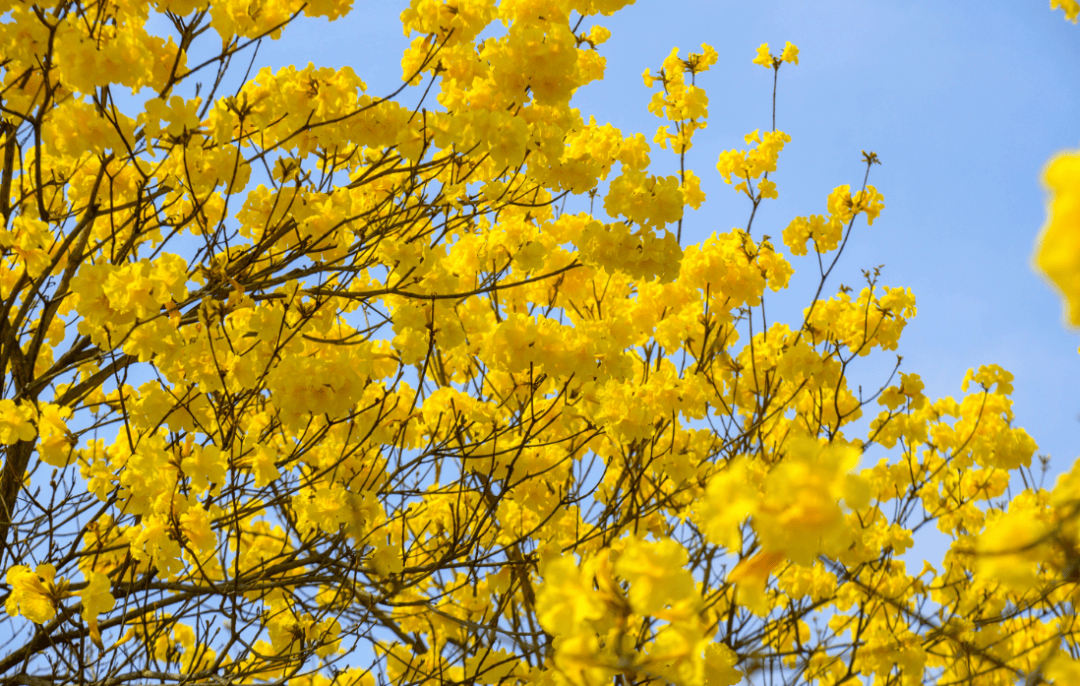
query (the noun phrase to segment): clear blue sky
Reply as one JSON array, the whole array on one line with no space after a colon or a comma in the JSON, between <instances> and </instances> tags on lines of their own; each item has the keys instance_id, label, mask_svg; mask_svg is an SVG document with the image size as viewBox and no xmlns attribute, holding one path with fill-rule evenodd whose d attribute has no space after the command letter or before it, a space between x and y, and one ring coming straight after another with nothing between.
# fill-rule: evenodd
<instances>
[{"instance_id":1,"label":"clear blue sky","mask_svg":"<svg viewBox=\"0 0 1080 686\"><path fill-rule=\"evenodd\" d=\"M1054 151L1080 147L1080 30L1042 0L1016 2L892 0L746 3L681 0L677 2L638 2L613 16L595 19L614 33L600 51L608 59L607 78L578 92L573 104L628 133L642 131L650 138L661 122L645 110L650 94L639 77L645 68L656 68L674 45L688 52L707 42L719 51L719 65L698 80L710 95L710 126L696 137L689 164L703 179L709 201L687 219L684 244L745 224L749 207L719 179L714 165L721 150L743 146L742 134L769 126L771 72L750 63L761 41L779 47L790 40L801 48L801 65L781 68L777 124L794 138L781 155L776 181L781 196L759 210L754 233L778 236L793 216L824 212L826 195L835 185L861 183L860 149L877 151L884 165L873 169L871 180L885 196L886 208L873 227L859 226L832 284L861 285L860 270L884 263L882 284L912 287L920 310L900 342L905 371L922 374L929 396L956 395L967 368L998 363L1015 373L1016 420L1053 459L1053 474L1068 467L1080 452L1080 335L1064 328L1059 297L1031 268L1032 247L1046 216L1041 170ZM406 3L379 0L358 5L353 14L337 22L300 20L279 41L263 43L255 65L352 66L376 94L389 92L400 83L399 55L406 42L397 16ZM791 297L773 297L769 316L795 323L817 267L806 258L796 258ZM886 354L855 373L866 388L875 388L893 362ZM670 174L672 156L654 149L654 170Z\"/></svg>"}]
</instances>

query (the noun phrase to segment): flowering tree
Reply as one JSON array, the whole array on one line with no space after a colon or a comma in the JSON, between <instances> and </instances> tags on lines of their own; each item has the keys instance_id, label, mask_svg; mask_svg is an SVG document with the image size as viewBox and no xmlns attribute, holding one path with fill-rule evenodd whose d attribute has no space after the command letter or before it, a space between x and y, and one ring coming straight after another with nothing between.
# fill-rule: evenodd
<instances>
[{"instance_id":1,"label":"flowering tree","mask_svg":"<svg viewBox=\"0 0 1080 686\"><path fill-rule=\"evenodd\" d=\"M671 54L643 77L662 125L652 140L596 123L568 105L575 90L604 76L600 47L611 34L593 19L619 10L623 0L414 0L401 19L412 40L402 59L402 90L373 96L352 69L265 69L227 93L233 63L304 16L341 17L349 2L163 0L155 3L2 3L0 30L0 248L0 445L0 567L5 575L0 679L11 684L533 684L853 683L873 674L882 684L1072 682L1080 674L1072 609L1080 559L1076 519L1080 471L1046 491L1031 463L1035 442L1011 423L1011 374L993 364L968 373L959 399L928 400L918 375L897 372L871 395L849 382L861 358L893 350L916 304L909 290L882 286L874 269L859 292L828 282L851 233L883 211L883 197L868 181L876 154L824 200L826 212L792 219L782 244L820 274L800 322L769 322L764 295L787 288L792 262L752 225L758 206L779 194L770 176L789 137L770 122L720 157L716 169L748 205L745 226L684 246L683 210L706 201L688 153L709 116L703 75L718 62L714 49ZM911 576L898 556L930 525L953 538L944 566ZM777 76L800 60L791 43L776 55L764 44L753 61ZM650 174L652 155L674 154L677 175ZM875 445L891 456L863 469L859 457ZM149 17L172 26L167 37L149 32Z\"/></svg>"}]
</instances>

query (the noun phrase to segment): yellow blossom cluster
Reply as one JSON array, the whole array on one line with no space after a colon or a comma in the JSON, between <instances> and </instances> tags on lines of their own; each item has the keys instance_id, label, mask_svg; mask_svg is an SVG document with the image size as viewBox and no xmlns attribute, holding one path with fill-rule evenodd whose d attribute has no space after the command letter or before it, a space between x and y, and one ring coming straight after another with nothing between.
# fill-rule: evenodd
<instances>
[{"instance_id":1,"label":"yellow blossom cluster","mask_svg":"<svg viewBox=\"0 0 1080 686\"><path fill-rule=\"evenodd\" d=\"M1065 15L1065 19L1071 21L1075 24L1080 20L1080 4L1075 0L1050 0L1050 6L1052 10L1057 9L1061 9Z\"/></svg>"},{"instance_id":2,"label":"yellow blossom cluster","mask_svg":"<svg viewBox=\"0 0 1080 686\"><path fill-rule=\"evenodd\" d=\"M1080 152L1066 152L1059 155L1049 163L1045 173L1045 181L1052 194L1050 217L1043 233L1036 257L1038 266L1053 282L1066 298L1068 322L1073 326L1080 326L1080 233L1077 229L1080 224Z\"/></svg>"},{"instance_id":3,"label":"yellow blossom cluster","mask_svg":"<svg viewBox=\"0 0 1080 686\"><path fill-rule=\"evenodd\" d=\"M735 191L744 193L752 199L761 198L776 198L775 183L764 177L759 184L757 197L749 186L752 181L776 170L778 157L786 142L790 142L790 136L780 131L772 131L761 134L756 130L744 137L746 144L755 143L756 147L748 151L731 150L721 153L717 165L717 169L727 184L734 184L733 178L742 180L735 184Z\"/></svg>"},{"instance_id":4,"label":"yellow blossom cluster","mask_svg":"<svg viewBox=\"0 0 1080 686\"><path fill-rule=\"evenodd\" d=\"M835 186L824 213L791 219L779 245L752 225L760 201L778 196L770 177L790 136L767 122L718 159L719 176L753 201L748 221L690 244L682 229L707 199L689 154L707 130L714 47L672 52L642 76L659 131L625 133L570 106L576 91L604 77L609 17L627 0L412 0L403 11L402 91L376 95L351 67L254 67L238 87L224 89L228 68L305 16L337 19L351 8L339 0L5 3L0 10L0 367L0 561L6 610L0 671L29 683L294 683L306 686L479 684L731 686L766 670L792 683L1009 683L1036 672L1066 683L1076 674L1074 603L1080 542L1076 468L1047 492L1031 472L1036 443L1014 422L1011 374L991 363L968 373L959 398L929 399L917 373L863 379L861 358L897 350L916 296L868 269L860 292L822 278L795 322L770 320L765 302L786 289L808 248L840 258L849 237L877 220L885 201L873 184ZM1075 160L1067 154L1047 172L1056 196L1041 263L1077 302ZM951 539L944 565L911 576L900 557L925 525ZM799 49L792 44L725 69L773 68L800 62ZM654 145L678 158L676 174L654 169ZM132 101L112 97L118 87L140 94Z\"/></svg>"}]
</instances>

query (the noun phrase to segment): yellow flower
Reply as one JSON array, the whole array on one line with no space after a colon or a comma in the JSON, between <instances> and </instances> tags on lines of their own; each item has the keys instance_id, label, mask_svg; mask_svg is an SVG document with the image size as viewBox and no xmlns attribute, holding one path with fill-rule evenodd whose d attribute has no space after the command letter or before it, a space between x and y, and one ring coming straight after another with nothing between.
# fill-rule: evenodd
<instances>
[{"instance_id":1,"label":"yellow flower","mask_svg":"<svg viewBox=\"0 0 1080 686\"><path fill-rule=\"evenodd\" d=\"M890 386L882 391L878 399L878 404L888 407L889 410L895 410L906 402L905 396L900 389L894 386Z\"/></svg>"},{"instance_id":2,"label":"yellow flower","mask_svg":"<svg viewBox=\"0 0 1080 686\"><path fill-rule=\"evenodd\" d=\"M785 48L782 53L780 59L783 61L792 63L798 65L798 55L799 51L797 47L790 42L786 42Z\"/></svg>"},{"instance_id":3,"label":"yellow flower","mask_svg":"<svg viewBox=\"0 0 1080 686\"><path fill-rule=\"evenodd\" d=\"M866 506L869 496L869 487L860 477L849 473L857 464L861 452L855 446L835 445L822 446L814 437L801 437L790 441L786 457L771 471L764 484L764 497L756 508L754 524L764 549L769 552L781 552L798 564L809 565L819 552L845 548L850 537L839 502L842 498L850 509L860 509Z\"/></svg>"},{"instance_id":4,"label":"yellow flower","mask_svg":"<svg viewBox=\"0 0 1080 686\"><path fill-rule=\"evenodd\" d=\"M738 563L728 577L729 581L736 584L738 591L737 601L741 604L762 617L769 611L766 594L766 586L770 575L785 559L784 554L779 552L761 552Z\"/></svg>"},{"instance_id":5,"label":"yellow flower","mask_svg":"<svg viewBox=\"0 0 1080 686\"><path fill-rule=\"evenodd\" d=\"M611 35L611 31L605 27L596 25L592 27L587 35L587 39L594 47L602 44L608 40Z\"/></svg>"},{"instance_id":6,"label":"yellow flower","mask_svg":"<svg viewBox=\"0 0 1080 686\"><path fill-rule=\"evenodd\" d=\"M1060 155L1050 163L1045 172L1044 179L1051 192L1050 209L1047 224L1041 237L1036 257L1037 267L1049 277L1062 293L1066 301L1068 321L1072 326L1080 326L1080 151Z\"/></svg>"},{"instance_id":7,"label":"yellow flower","mask_svg":"<svg viewBox=\"0 0 1080 686\"><path fill-rule=\"evenodd\" d=\"M512 652L501 649L480 651L475 656L466 658L465 671L469 680L479 684L494 685L512 681L511 677L520 672L525 666L520 658Z\"/></svg>"},{"instance_id":8,"label":"yellow flower","mask_svg":"<svg viewBox=\"0 0 1080 686\"><path fill-rule=\"evenodd\" d=\"M691 574L684 568L687 561L687 551L676 541L669 539L654 543L632 538L627 541L626 547L615 564L615 572L630 583L629 599L634 611L643 614L654 614L669 604L673 606L693 599L697 594Z\"/></svg>"},{"instance_id":9,"label":"yellow flower","mask_svg":"<svg viewBox=\"0 0 1080 686\"><path fill-rule=\"evenodd\" d=\"M40 416L38 422L40 437L38 444L38 451L43 461L55 467L62 467L66 466L71 456L74 445L74 440L71 433L68 429L65 420L71 417L72 413L70 408L43 402L40 406Z\"/></svg>"},{"instance_id":10,"label":"yellow flower","mask_svg":"<svg viewBox=\"0 0 1080 686\"><path fill-rule=\"evenodd\" d=\"M766 68L770 68L773 67L773 58L769 51L769 47L767 43L762 43L757 50L757 55L753 61L753 63L758 64Z\"/></svg>"},{"instance_id":11,"label":"yellow flower","mask_svg":"<svg viewBox=\"0 0 1080 686\"><path fill-rule=\"evenodd\" d=\"M1076 24L1080 15L1080 3L1075 0L1050 0L1050 4L1051 10L1058 9L1062 9L1065 13L1065 19Z\"/></svg>"},{"instance_id":12,"label":"yellow flower","mask_svg":"<svg viewBox=\"0 0 1080 686\"><path fill-rule=\"evenodd\" d=\"M15 401L3 398L0 402L0 444L10 445L18 442L31 440L37 435L37 431L32 422L33 416L33 408L25 404L16 405Z\"/></svg>"},{"instance_id":13,"label":"yellow flower","mask_svg":"<svg viewBox=\"0 0 1080 686\"><path fill-rule=\"evenodd\" d=\"M735 668L738 658L730 648L722 643L710 643L705 650L705 686L733 686L740 682L743 674Z\"/></svg>"},{"instance_id":14,"label":"yellow flower","mask_svg":"<svg viewBox=\"0 0 1080 686\"><path fill-rule=\"evenodd\" d=\"M687 170L684 174L683 184L681 188L685 202L694 209L698 209L705 200L706 195L700 188L701 179L694 174L691 170Z\"/></svg>"},{"instance_id":15,"label":"yellow flower","mask_svg":"<svg viewBox=\"0 0 1080 686\"><path fill-rule=\"evenodd\" d=\"M73 595L67 591L67 580L55 581L55 566L48 564L42 564L34 571L23 565L12 567L6 575L6 582L12 589L6 603L6 610L11 617L21 615L38 625L53 619L62 600Z\"/></svg>"},{"instance_id":16,"label":"yellow flower","mask_svg":"<svg viewBox=\"0 0 1080 686\"><path fill-rule=\"evenodd\" d=\"M86 573L88 581L87 587L80 594L83 605L82 615L89 627L91 639L99 649L104 649L101 639L100 629L98 625L98 618L101 613L111 611L115 605L115 597L110 593L111 584L108 577L103 573L95 571L90 571Z\"/></svg>"},{"instance_id":17,"label":"yellow flower","mask_svg":"<svg viewBox=\"0 0 1080 686\"><path fill-rule=\"evenodd\" d=\"M543 572L544 583L537 594L537 615L541 625L550 633L556 636L572 635L588 626L589 622L601 618L605 610L599 594L593 590L572 557L563 557L555 560L546 566Z\"/></svg>"},{"instance_id":18,"label":"yellow flower","mask_svg":"<svg viewBox=\"0 0 1080 686\"><path fill-rule=\"evenodd\" d=\"M770 180L764 178L759 185L759 198L766 198L775 199L779 196L776 190L776 184Z\"/></svg>"},{"instance_id":19,"label":"yellow flower","mask_svg":"<svg viewBox=\"0 0 1080 686\"><path fill-rule=\"evenodd\" d=\"M1050 550L1046 542L1047 525L1040 513L1033 508L1017 507L1024 504L1014 500L1007 514L998 514L988 519L985 533L976 541L977 572L989 580L1001 582L1020 593L1034 588L1039 584L1038 565L1048 558Z\"/></svg>"},{"instance_id":20,"label":"yellow flower","mask_svg":"<svg viewBox=\"0 0 1080 686\"><path fill-rule=\"evenodd\" d=\"M1044 671L1046 677L1052 679L1054 683L1076 683L1080 682L1080 660L1073 660L1069 655L1062 653L1055 655L1048 661Z\"/></svg>"}]
</instances>

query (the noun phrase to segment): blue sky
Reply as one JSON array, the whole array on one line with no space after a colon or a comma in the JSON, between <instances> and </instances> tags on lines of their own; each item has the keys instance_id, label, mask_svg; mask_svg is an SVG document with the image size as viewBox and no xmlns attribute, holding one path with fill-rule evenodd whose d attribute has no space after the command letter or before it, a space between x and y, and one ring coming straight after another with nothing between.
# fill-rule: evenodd
<instances>
[{"instance_id":1,"label":"blue sky","mask_svg":"<svg viewBox=\"0 0 1080 686\"><path fill-rule=\"evenodd\" d=\"M697 81L710 93L710 128L698 134L687 165L700 175L709 201L686 219L684 245L745 224L750 207L719 179L714 166L721 150L743 146L742 135L770 124L771 72L751 63L758 44L793 42L801 49L800 65L781 68L777 126L792 135L774 176L781 197L759 209L753 231L778 237L793 216L824 212L827 193L836 185L862 182L861 149L877 151L883 163L872 170L871 181L885 195L886 209L872 227L859 226L830 285L861 286L860 270L884 264L882 284L913 288L920 310L901 340L904 371L922 374L930 396L956 395L967 368L995 362L1015 373L1015 419L1052 458L1052 474L1068 468L1080 451L1080 335L1064 328L1059 297L1031 268L1031 254L1046 214L1041 170L1056 150L1080 147L1080 30L1043 1L990 3L979 1L920 2L909 0L732 3L734 2L640 2L597 22L611 29L613 37L599 49L607 59L607 78L578 92L573 105L629 133L642 131L649 139L662 122L645 110L651 92L642 85L641 72L658 66L673 46L695 52L704 41L719 50L719 64ZM352 66L375 94L388 93L400 83L399 54L407 43L397 18L405 3L380 0L358 6L350 16L336 22L300 20L279 41L262 44L255 66ZM770 318L795 322L810 296L817 265L808 258L793 258L796 274L789 293L770 299ZM869 361L855 376L867 388L876 388L893 364L887 353ZM654 172L671 173L675 157L654 148Z\"/></svg>"}]
</instances>

